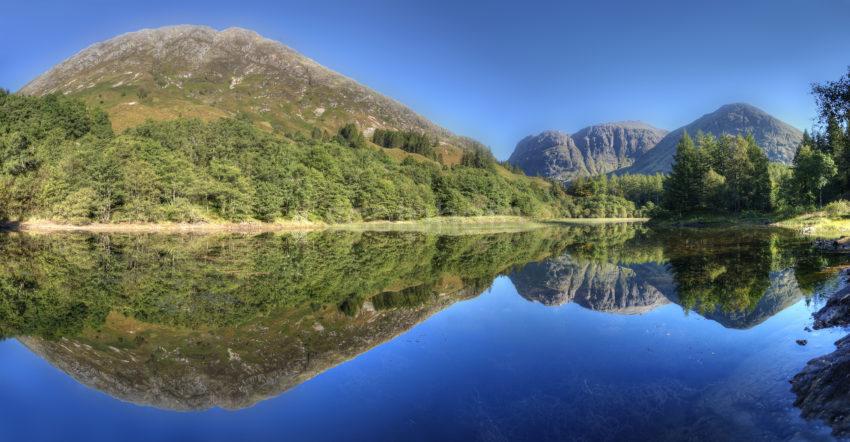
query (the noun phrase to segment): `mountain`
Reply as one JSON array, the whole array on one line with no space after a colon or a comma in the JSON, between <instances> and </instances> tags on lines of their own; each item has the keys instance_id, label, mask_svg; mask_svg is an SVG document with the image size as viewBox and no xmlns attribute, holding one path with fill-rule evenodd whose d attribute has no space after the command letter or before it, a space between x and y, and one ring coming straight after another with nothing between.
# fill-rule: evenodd
<instances>
[{"instance_id":1,"label":"mountain","mask_svg":"<svg viewBox=\"0 0 850 442\"><path fill-rule=\"evenodd\" d=\"M668 133L664 130L656 128L644 123L632 121L594 125L584 128L572 135L556 131L546 131L536 135L526 137L518 143L508 162L523 169L528 175L538 175L561 180L567 180L580 176L587 176L610 172L630 165L638 158L650 150Z\"/></svg>"},{"instance_id":2,"label":"mountain","mask_svg":"<svg viewBox=\"0 0 850 442\"><path fill-rule=\"evenodd\" d=\"M149 118L160 120L189 116L209 120L225 116L246 115L260 127L286 132L299 131L309 133L315 126L334 133L346 123L355 122L368 135L376 128L419 131L453 144L461 144L465 141L424 118L402 104L325 67L278 42L264 38L250 30L231 28L220 31L204 26L181 25L131 32L88 47L25 85L19 92L30 95L57 93L69 94L106 109L116 129L134 126Z\"/></svg>"},{"instance_id":3,"label":"mountain","mask_svg":"<svg viewBox=\"0 0 850 442\"><path fill-rule=\"evenodd\" d=\"M16 257L16 265L0 266L0 339L15 337L29 349L81 383L124 401L174 410L240 409L277 395L337 365L401 335L429 317L459 301L476 297L489 288L495 278L527 263L561 252L569 236L560 229L537 229L513 233L481 234L392 233L327 231L275 235L180 235L120 236L96 239L85 236L26 235L0 236L0 256ZM49 297L50 309L36 307L45 297Z\"/></svg>"},{"instance_id":4,"label":"mountain","mask_svg":"<svg viewBox=\"0 0 850 442\"><path fill-rule=\"evenodd\" d=\"M202 333L193 333L174 327L156 326L112 313L102 325L104 333L64 337L60 340L37 337L18 337L19 341L41 358L82 384L124 401L163 409L187 411L208 409L216 407L232 410L242 409L278 395L338 365L399 336L427 318L461 300L477 296L481 290L463 288L417 306L379 311L367 309L352 318L326 308L316 312L301 308L269 316L241 327L213 328ZM136 345L119 348L114 346L114 339L130 342L137 338ZM156 329L139 342L135 331Z\"/></svg>"},{"instance_id":5,"label":"mountain","mask_svg":"<svg viewBox=\"0 0 850 442\"><path fill-rule=\"evenodd\" d=\"M677 144L686 130L692 136L700 132L713 134L717 136L724 134L741 135L752 133L758 143L764 150L771 161L789 164L792 160L797 147L802 139L802 133L797 129L772 116L760 109L746 103L736 103L722 106L714 112L704 115L695 121L668 134L651 150L639 158L629 167L618 171L618 173L637 173L648 174L670 171Z\"/></svg>"},{"instance_id":6,"label":"mountain","mask_svg":"<svg viewBox=\"0 0 850 442\"><path fill-rule=\"evenodd\" d=\"M592 310L623 314L638 314L647 312L670 302L656 287L644 280L632 269L607 262L581 261L567 254L536 263L531 263L513 272L509 276L521 297L549 306L555 306L575 302L584 307Z\"/></svg>"},{"instance_id":7,"label":"mountain","mask_svg":"<svg viewBox=\"0 0 850 442\"><path fill-rule=\"evenodd\" d=\"M26 137L26 146L5 161L24 165L20 169L2 168L0 182L11 183L0 201L0 220L26 220L38 217L68 223L135 221L151 222L250 221L302 220L341 223L354 221L420 219L438 216L515 215L544 218L565 216L574 201L562 192L552 192L551 182L510 172L482 145L437 126L401 104L320 65L281 44L244 29L217 30L196 26L176 26L128 33L84 49L12 94L0 89L0 135ZM380 136L377 144L368 141L372 134ZM103 167L115 173L102 174Z\"/></svg>"}]
</instances>

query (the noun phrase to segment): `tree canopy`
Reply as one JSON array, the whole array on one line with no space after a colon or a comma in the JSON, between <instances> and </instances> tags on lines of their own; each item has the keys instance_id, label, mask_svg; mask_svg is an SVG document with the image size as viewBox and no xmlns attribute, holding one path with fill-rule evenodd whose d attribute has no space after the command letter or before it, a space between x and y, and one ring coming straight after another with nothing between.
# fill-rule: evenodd
<instances>
[{"instance_id":1,"label":"tree canopy","mask_svg":"<svg viewBox=\"0 0 850 442\"><path fill-rule=\"evenodd\" d=\"M698 134L695 143L686 132L678 144L671 175L665 180L663 203L665 209L678 214L703 211L739 213L745 211L767 212L772 210L773 202L772 198L774 185L771 179L769 160L764 152L750 135L745 137L725 135L718 138L708 134Z\"/></svg>"},{"instance_id":2,"label":"tree canopy","mask_svg":"<svg viewBox=\"0 0 850 442\"><path fill-rule=\"evenodd\" d=\"M519 215L531 217L569 217L572 198L549 183L504 171L484 146L471 146L460 165L449 167L428 161L395 160L367 141L355 124L344 125L333 139L323 132L290 138L260 130L244 119L228 118L206 123L191 119L147 123L113 135L107 115L74 99L51 95L40 98L0 93L0 218L11 219L43 218L73 222L176 221L310 220L334 223L366 220L408 220L444 215ZM402 139L402 148L427 155L434 141L413 132L384 132L384 136Z\"/></svg>"}]
</instances>

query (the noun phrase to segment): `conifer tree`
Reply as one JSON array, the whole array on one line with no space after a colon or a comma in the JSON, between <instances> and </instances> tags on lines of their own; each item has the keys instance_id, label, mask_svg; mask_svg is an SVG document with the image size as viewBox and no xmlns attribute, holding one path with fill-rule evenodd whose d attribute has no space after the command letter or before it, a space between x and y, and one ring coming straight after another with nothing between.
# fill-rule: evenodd
<instances>
[{"instance_id":1,"label":"conifer tree","mask_svg":"<svg viewBox=\"0 0 850 442\"><path fill-rule=\"evenodd\" d=\"M695 146L690 136L686 132L678 143L671 174L664 183L664 207L671 211L678 213L683 213L696 210L700 207L703 197L703 191L704 177L707 171L700 153Z\"/></svg>"},{"instance_id":2,"label":"conifer tree","mask_svg":"<svg viewBox=\"0 0 850 442\"><path fill-rule=\"evenodd\" d=\"M746 189L749 195L747 209L759 211L770 211L772 207L771 195L772 189L769 167L769 159L762 149L758 146L751 133L745 139L748 151L750 172L748 185Z\"/></svg>"}]
</instances>

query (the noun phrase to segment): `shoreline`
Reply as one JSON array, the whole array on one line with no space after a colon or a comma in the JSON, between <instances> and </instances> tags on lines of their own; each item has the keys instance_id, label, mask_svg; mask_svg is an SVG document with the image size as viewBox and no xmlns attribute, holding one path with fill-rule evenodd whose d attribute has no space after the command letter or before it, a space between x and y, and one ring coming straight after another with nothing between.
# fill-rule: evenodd
<instances>
[{"instance_id":1,"label":"shoreline","mask_svg":"<svg viewBox=\"0 0 850 442\"><path fill-rule=\"evenodd\" d=\"M48 234L81 232L96 233L234 233L301 232L327 230L400 231L441 231L445 230L492 231L519 231L558 225L594 224L645 222L645 218L593 218L536 220L515 216L477 216L475 217L439 217L405 221L372 221L334 224L306 221L281 221L266 223L256 221L236 223L225 222L175 223L168 222L158 223L141 223L137 222L115 223L67 224L45 220L34 220L19 222L9 222L0 224L0 232L15 232Z\"/></svg>"},{"instance_id":2,"label":"shoreline","mask_svg":"<svg viewBox=\"0 0 850 442\"><path fill-rule=\"evenodd\" d=\"M850 235L850 218L832 218L823 212L811 212L789 217L775 214L741 215L730 215L726 216L705 214L688 216L680 218L658 218L649 220L649 225L660 228L733 228L737 227L758 228L776 228L794 231L802 235L813 238L836 238Z\"/></svg>"}]
</instances>

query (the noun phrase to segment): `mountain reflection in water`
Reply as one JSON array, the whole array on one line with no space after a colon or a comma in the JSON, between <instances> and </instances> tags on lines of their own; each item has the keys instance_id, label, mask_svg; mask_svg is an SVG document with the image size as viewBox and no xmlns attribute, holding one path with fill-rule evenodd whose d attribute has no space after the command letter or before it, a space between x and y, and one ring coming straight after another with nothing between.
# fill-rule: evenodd
<instances>
[{"instance_id":1,"label":"mountain reflection in water","mask_svg":"<svg viewBox=\"0 0 850 442\"><path fill-rule=\"evenodd\" d=\"M125 401L178 411L218 407L238 410L279 394L339 364L392 339L455 302L476 297L488 289L497 276L507 275L522 297L551 307L573 302L587 309L621 315L642 314L671 303L732 329L752 328L832 281L841 256L818 254L809 242L785 232L766 229L722 231L653 231L638 225L555 227L515 233L447 235L410 232L326 232L254 235L0 235L0 253L5 264L0 273L0 336L18 339L31 350L80 382Z\"/></svg>"}]
</instances>

